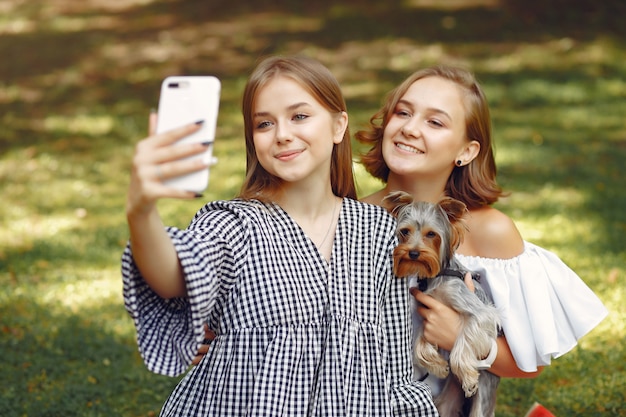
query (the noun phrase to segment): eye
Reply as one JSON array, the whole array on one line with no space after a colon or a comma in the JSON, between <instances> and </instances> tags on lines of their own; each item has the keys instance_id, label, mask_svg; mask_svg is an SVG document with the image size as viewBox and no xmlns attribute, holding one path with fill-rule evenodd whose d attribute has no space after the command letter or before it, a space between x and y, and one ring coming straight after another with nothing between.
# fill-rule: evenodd
<instances>
[{"instance_id":1,"label":"eye","mask_svg":"<svg viewBox=\"0 0 626 417\"><path fill-rule=\"evenodd\" d=\"M437 235L436 233L432 231L428 231L425 235L426 238L432 239L436 237Z\"/></svg>"},{"instance_id":2,"label":"eye","mask_svg":"<svg viewBox=\"0 0 626 417\"><path fill-rule=\"evenodd\" d=\"M410 230L407 228L403 228L398 230L398 235L400 240L405 242L410 234Z\"/></svg>"},{"instance_id":3,"label":"eye","mask_svg":"<svg viewBox=\"0 0 626 417\"><path fill-rule=\"evenodd\" d=\"M438 128L444 127L444 125L440 120L436 119L429 119L427 123L432 126Z\"/></svg>"},{"instance_id":4,"label":"eye","mask_svg":"<svg viewBox=\"0 0 626 417\"><path fill-rule=\"evenodd\" d=\"M395 115L402 118L410 118L411 116L410 112L404 109L397 109L394 111L394 115Z\"/></svg>"},{"instance_id":5,"label":"eye","mask_svg":"<svg viewBox=\"0 0 626 417\"><path fill-rule=\"evenodd\" d=\"M299 113L293 116L293 120L298 121L302 121L308 118L309 116L307 114Z\"/></svg>"},{"instance_id":6,"label":"eye","mask_svg":"<svg viewBox=\"0 0 626 417\"><path fill-rule=\"evenodd\" d=\"M260 130L265 129L271 126L273 124L269 121L263 121L256 123L255 128Z\"/></svg>"}]
</instances>

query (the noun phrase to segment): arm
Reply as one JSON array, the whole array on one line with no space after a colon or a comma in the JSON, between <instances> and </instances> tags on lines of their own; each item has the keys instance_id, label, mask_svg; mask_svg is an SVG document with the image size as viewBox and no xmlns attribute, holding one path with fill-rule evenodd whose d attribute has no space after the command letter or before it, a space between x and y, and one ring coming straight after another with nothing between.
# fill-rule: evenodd
<instances>
[{"instance_id":1,"label":"arm","mask_svg":"<svg viewBox=\"0 0 626 417\"><path fill-rule=\"evenodd\" d=\"M218 330L219 316L214 314L235 283L240 273L241 263L245 262L248 241L246 232L234 213L228 210L228 204L216 202L204 207L195 217L187 229L182 230L172 227L167 228L167 232L174 246L184 272L187 295L182 298L165 299L154 290L143 277L135 262L129 247L124 251L122 258L122 270L125 307L133 319L137 332L138 347L146 366L153 372L174 377L184 372L193 361L205 336L203 327L206 322ZM224 225L218 231L216 224Z\"/></svg>"},{"instance_id":2,"label":"arm","mask_svg":"<svg viewBox=\"0 0 626 417\"><path fill-rule=\"evenodd\" d=\"M489 371L501 377L518 378L535 378L542 372L544 367L538 367L537 371L533 372L526 372L519 369L511 352L505 337L503 336L497 338L498 350L496 358Z\"/></svg>"},{"instance_id":3,"label":"arm","mask_svg":"<svg viewBox=\"0 0 626 417\"><path fill-rule=\"evenodd\" d=\"M459 314L449 307L429 296L413 288L412 293L416 300L421 304L418 308L418 312L422 317L424 321L424 335L429 342L449 351L453 346L460 329L460 321ZM496 358L490 369L491 372L501 377L532 378L538 376L542 370L541 368L534 372L525 372L519 369L512 355L505 337L502 336L497 338L498 349Z\"/></svg>"},{"instance_id":4,"label":"arm","mask_svg":"<svg viewBox=\"0 0 626 417\"><path fill-rule=\"evenodd\" d=\"M135 262L145 280L157 294L164 298L183 297L186 293L182 272L175 249L155 208L144 214L140 215L127 214L130 233L130 242Z\"/></svg>"},{"instance_id":5,"label":"arm","mask_svg":"<svg viewBox=\"0 0 626 417\"><path fill-rule=\"evenodd\" d=\"M182 161L177 159L203 152L206 148L201 144L170 146L175 142L199 129L199 125L193 124L158 135L153 134L156 124L156 115L152 114L150 120L150 136L137 144L133 159L129 190L127 195L126 212L134 261L148 284L163 298L171 298L184 296L186 291L181 269L175 249L165 230L156 206L158 199L167 197L187 199L196 197L194 193L181 191L165 186L162 181L164 179L206 168L206 164L198 158Z\"/></svg>"}]
</instances>

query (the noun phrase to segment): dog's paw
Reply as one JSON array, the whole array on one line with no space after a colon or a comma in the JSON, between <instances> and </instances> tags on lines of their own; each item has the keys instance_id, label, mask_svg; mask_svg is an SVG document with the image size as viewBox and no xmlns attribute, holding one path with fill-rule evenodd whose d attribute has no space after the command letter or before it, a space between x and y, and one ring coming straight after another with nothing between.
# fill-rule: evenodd
<instances>
[{"instance_id":1,"label":"dog's paw","mask_svg":"<svg viewBox=\"0 0 626 417\"><path fill-rule=\"evenodd\" d=\"M466 397L472 397L476 392L478 388L478 382L480 374L469 362L458 362L456 357L451 357L450 365L452 373L456 375L461 384L461 385Z\"/></svg>"},{"instance_id":2,"label":"dog's paw","mask_svg":"<svg viewBox=\"0 0 626 417\"><path fill-rule=\"evenodd\" d=\"M463 380L462 381L462 388L464 392L466 397L469 398L473 396L477 393L478 387L478 378L467 378Z\"/></svg>"},{"instance_id":3,"label":"dog's paw","mask_svg":"<svg viewBox=\"0 0 626 417\"><path fill-rule=\"evenodd\" d=\"M437 377L442 379L448 377L450 370L449 365L447 361L440 357L438 357L436 361L425 363L421 365L431 373Z\"/></svg>"},{"instance_id":4,"label":"dog's paw","mask_svg":"<svg viewBox=\"0 0 626 417\"><path fill-rule=\"evenodd\" d=\"M440 355L436 347L432 344L428 343L424 337L420 337L417 341L414 347L414 355L420 363L434 363L439 361Z\"/></svg>"}]
</instances>

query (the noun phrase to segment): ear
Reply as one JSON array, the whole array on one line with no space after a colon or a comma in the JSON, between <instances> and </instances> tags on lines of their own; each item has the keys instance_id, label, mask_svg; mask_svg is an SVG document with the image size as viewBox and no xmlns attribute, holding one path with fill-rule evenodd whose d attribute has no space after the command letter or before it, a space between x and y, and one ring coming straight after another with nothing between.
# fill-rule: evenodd
<instances>
[{"instance_id":1,"label":"ear","mask_svg":"<svg viewBox=\"0 0 626 417\"><path fill-rule=\"evenodd\" d=\"M345 132L348 126L348 114L343 110L335 119L335 134L333 138L333 143L338 144L343 141Z\"/></svg>"},{"instance_id":2,"label":"ear","mask_svg":"<svg viewBox=\"0 0 626 417\"><path fill-rule=\"evenodd\" d=\"M454 252L463 241L464 233L468 230L464 221L464 217L467 211L466 205L460 201L449 197L445 197L440 200L438 204L450 221L452 228L452 232L450 242L451 253Z\"/></svg>"},{"instance_id":3,"label":"ear","mask_svg":"<svg viewBox=\"0 0 626 417\"><path fill-rule=\"evenodd\" d=\"M469 164L472 160L476 158L480 150L480 144L477 140L472 140L467 143L462 149L455 160L456 161L460 160L465 165Z\"/></svg>"},{"instance_id":4,"label":"ear","mask_svg":"<svg viewBox=\"0 0 626 417\"><path fill-rule=\"evenodd\" d=\"M390 193L382 199L381 205L395 217L397 217L398 212L400 208L410 204L413 202L413 198L410 194L403 191L396 191Z\"/></svg>"}]
</instances>

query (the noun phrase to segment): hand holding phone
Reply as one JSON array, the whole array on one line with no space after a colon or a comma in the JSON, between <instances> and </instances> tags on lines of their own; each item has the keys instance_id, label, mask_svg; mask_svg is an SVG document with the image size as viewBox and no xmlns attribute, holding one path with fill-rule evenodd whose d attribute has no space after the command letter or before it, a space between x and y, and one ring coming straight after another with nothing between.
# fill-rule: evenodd
<instances>
[{"instance_id":1,"label":"hand holding phone","mask_svg":"<svg viewBox=\"0 0 626 417\"><path fill-rule=\"evenodd\" d=\"M199 156L195 155L190 158L202 158L209 162L212 156L219 106L221 84L218 78L211 76L172 76L166 78L162 83L160 93L156 133L160 133L202 120L204 122L199 130L177 142L177 144L201 142L211 142L206 151ZM209 178L209 168L166 180L163 183L178 189L200 193L208 186Z\"/></svg>"}]
</instances>

